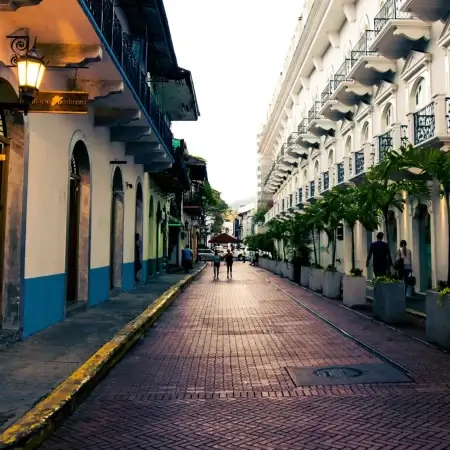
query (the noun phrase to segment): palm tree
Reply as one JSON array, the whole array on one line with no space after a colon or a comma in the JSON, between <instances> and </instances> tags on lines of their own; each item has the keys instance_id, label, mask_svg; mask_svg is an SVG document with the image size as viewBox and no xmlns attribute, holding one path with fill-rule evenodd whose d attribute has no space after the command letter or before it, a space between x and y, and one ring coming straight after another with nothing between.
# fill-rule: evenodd
<instances>
[{"instance_id":1,"label":"palm tree","mask_svg":"<svg viewBox=\"0 0 450 450\"><path fill-rule=\"evenodd\" d=\"M292 261L300 266L305 266L309 265L310 247L309 249L310 239L310 234L306 222L307 216L304 214L296 214L293 218L286 222L287 230L289 237L289 245L292 255Z\"/></svg>"},{"instance_id":2,"label":"palm tree","mask_svg":"<svg viewBox=\"0 0 450 450\"><path fill-rule=\"evenodd\" d=\"M440 189L440 193L445 200L446 209L447 213L448 241L447 245L448 249L447 274L446 286L450 286L450 153L442 151L438 149L420 149L409 146L409 147L389 152L379 169L386 178L397 179L402 177L414 181L435 180L439 183Z\"/></svg>"},{"instance_id":3,"label":"palm tree","mask_svg":"<svg viewBox=\"0 0 450 450\"><path fill-rule=\"evenodd\" d=\"M355 186L349 186L342 190L339 198L341 202L341 217L345 224L349 228L351 235L351 273L357 273L357 270L355 260L355 238L354 236L355 226L358 221L368 230L375 230L379 223L379 216L377 208L373 204L369 196L365 185L357 187Z\"/></svg>"}]
</instances>

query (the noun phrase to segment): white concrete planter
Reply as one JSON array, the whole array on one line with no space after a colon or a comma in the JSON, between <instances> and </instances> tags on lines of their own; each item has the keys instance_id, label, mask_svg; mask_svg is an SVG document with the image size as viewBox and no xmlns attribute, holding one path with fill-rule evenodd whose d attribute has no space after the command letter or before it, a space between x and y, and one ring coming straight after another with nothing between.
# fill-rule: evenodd
<instances>
[{"instance_id":1,"label":"white concrete planter","mask_svg":"<svg viewBox=\"0 0 450 450\"><path fill-rule=\"evenodd\" d=\"M366 303L366 277L362 276L360 277L349 275L344 275L343 280L343 305L350 307L365 305Z\"/></svg>"},{"instance_id":2,"label":"white concrete planter","mask_svg":"<svg viewBox=\"0 0 450 450\"><path fill-rule=\"evenodd\" d=\"M281 276L285 278L289 278L289 275L293 267L293 266L291 263L287 262L280 262L279 266L280 274Z\"/></svg>"},{"instance_id":3,"label":"white concrete planter","mask_svg":"<svg viewBox=\"0 0 450 450\"><path fill-rule=\"evenodd\" d=\"M322 287L324 274L324 270L322 269L312 268L309 279L309 288L314 291L318 292L322 291Z\"/></svg>"},{"instance_id":4,"label":"white concrete planter","mask_svg":"<svg viewBox=\"0 0 450 450\"><path fill-rule=\"evenodd\" d=\"M289 269L287 274L287 278L291 281L295 281L294 270L294 265L293 263L289 263Z\"/></svg>"},{"instance_id":5,"label":"white concrete planter","mask_svg":"<svg viewBox=\"0 0 450 450\"><path fill-rule=\"evenodd\" d=\"M374 287L373 312L375 318L389 324L404 323L406 320L406 306L405 287L403 283L376 283Z\"/></svg>"},{"instance_id":6,"label":"white concrete planter","mask_svg":"<svg viewBox=\"0 0 450 450\"><path fill-rule=\"evenodd\" d=\"M426 332L427 340L444 348L450 349L450 295L444 296L441 300L439 292L427 291L426 304Z\"/></svg>"},{"instance_id":7,"label":"white concrete planter","mask_svg":"<svg viewBox=\"0 0 450 450\"><path fill-rule=\"evenodd\" d=\"M260 258L259 261L259 267L264 268L262 269L267 269L267 259L265 258Z\"/></svg>"},{"instance_id":8,"label":"white concrete planter","mask_svg":"<svg viewBox=\"0 0 450 450\"><path fill-rule=\"evenodd\" d=\"M276 261L272 260L269 260L268 262L267 269L268 271L273 272L274 268L274 265Z\"/></svg>"},{"instance_id":9,"label":"white concrete planter","mask_svg":"<svg viewBox=\"0 0 450 450\"><path fill-rule=\"evenodd\" d=\"M279 275L280 273L280 266L281 262L277 260L274 260L273 262L273 266L272 271L274 274Z\"/></svg>"},{"instance_id":10,"label":"white concrete planter","mask_svg":"<svg viewBox=\"0 0 450 450\"><path fill-rule=\"evenodd\" d=\"M309 280L310 272L312 269L308 266L301 266L300 283L301 285L305 287L309 287Z\"/></svg>"},{"instance_id":11,"label":"white concrete planter","mask_svg":"<svg viewBox=\"0 0 450 450\"><path fill-rule=\"evenodd\" d=\"M338 271L333 272L331 271L325 271L323 276L322 291L323 295L329 298L339 298L341 295L341 291L342 273Z\"/></svg>"}]
</instances>

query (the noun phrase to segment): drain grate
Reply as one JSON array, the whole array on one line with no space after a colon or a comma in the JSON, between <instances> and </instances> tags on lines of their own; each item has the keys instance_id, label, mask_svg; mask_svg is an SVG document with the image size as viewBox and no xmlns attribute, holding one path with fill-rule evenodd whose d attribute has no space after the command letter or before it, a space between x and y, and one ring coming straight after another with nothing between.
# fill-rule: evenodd
<instances>
[{"instance_id":1,"label":"drain grate","mask_svg":"<svg viewBox=\"0 0 450 450\"><path fill-rule=\"evenodd\" d=\"M389 364L383 363L371 363L367 364L361 364L345 366L299 367L287 367L286 369L294 383L296 387L326 385L343 385L360 384L383 383L398 383L411 382L411 379L404 373Z\"/></svg>"},{"instance_id":2,"label":"drain grate","mask_svg":"<svg viewBox=\"0 0 450 450\"><path fill-rule=\"evenodd\" d=\"M360 371L360 370L347 367L331 367L327 368L319 369L313 372L313 374L319 377L324 377L331 378L335 377L342 378L349 378L358 377L362 376L364 372Z\"/></svg>"}]
</instances>

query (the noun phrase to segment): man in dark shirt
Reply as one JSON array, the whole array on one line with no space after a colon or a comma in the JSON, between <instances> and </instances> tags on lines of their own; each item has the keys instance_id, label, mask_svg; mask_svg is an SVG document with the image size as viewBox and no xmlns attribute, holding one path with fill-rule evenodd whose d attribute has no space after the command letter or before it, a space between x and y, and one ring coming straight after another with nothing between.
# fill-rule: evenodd
<instances>
[{"instance_id":1,"label":"man in dark shirt","mask_svg":"<svg viewBox=\"0 0 450 450\"><path fill-rule=\"evenodd\" d=\"M232 273L233 259L233 255L228 248L225 258L225 260L227 268L227 278L232 278Z\"/></svg>"},{"instance_id":2,"label":"man in dark shirt","mask_svg":"<svg viewBox=\"0 0 450 450\"><path fill-rule=\"evenodd\" d=\"M368 268L371 258L375 277L387 275L389 269L392 265L392 261L388 244L383 241L384 234L380 231L377 235L377 241L371 243L366 264Z\"/></svg>"}]
</instances>

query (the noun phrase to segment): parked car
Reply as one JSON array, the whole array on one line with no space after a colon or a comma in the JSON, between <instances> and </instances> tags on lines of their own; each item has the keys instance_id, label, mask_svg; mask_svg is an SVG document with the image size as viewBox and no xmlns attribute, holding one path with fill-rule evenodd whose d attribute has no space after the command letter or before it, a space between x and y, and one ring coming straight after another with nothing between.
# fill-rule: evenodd
<instances>
[{"instance_id":1,"label":"parked car","mask_svg":"<svg viewBox=\"0 0 450 450\"><path fill-rule=\"evenodd\" d=\"M198 250L198 261L212 261L212 258L214 254L214 251L210 249L204 248Z\"/></svg>"},{"instance_id":2,"label":"parked car","mask_svg":"<svg viewBox=\"0 0 450 450\"><path fill-rule=\"evenodd\" d=\"M242 247L238 249L235 249L233 253L233 257L238 260L241 261L243 260L244 252L245 254L246 260L249 260L250 258L250 252L248 248L246 247Z\"/></svg>"}]
</instances>

